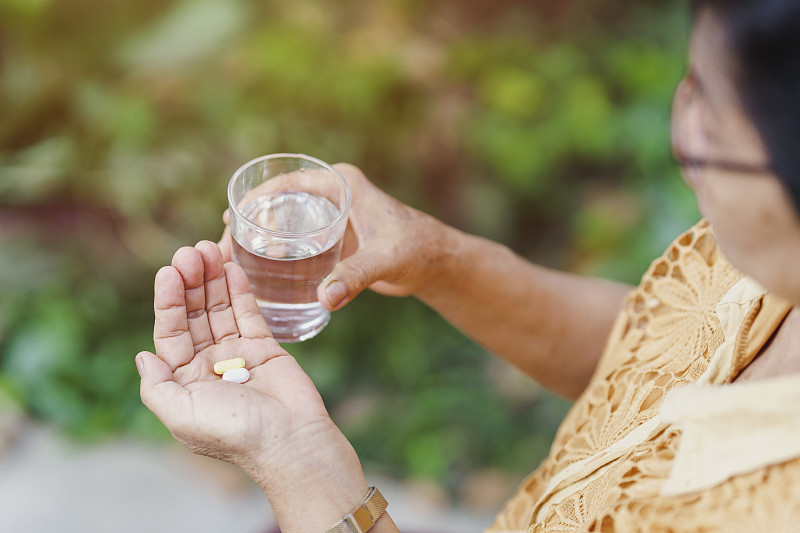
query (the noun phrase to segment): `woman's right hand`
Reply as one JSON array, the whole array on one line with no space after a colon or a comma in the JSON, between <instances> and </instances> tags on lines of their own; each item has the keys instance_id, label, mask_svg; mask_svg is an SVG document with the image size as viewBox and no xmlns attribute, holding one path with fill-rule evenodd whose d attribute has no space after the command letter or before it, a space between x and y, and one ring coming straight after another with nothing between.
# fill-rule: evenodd
<instances>
[{"instance_id":1,"label":"woman's right hand","mask_svg":"<svg viewBox=\"0 0 800 533\"><path fill-rule=\"evenodd\" d=\"M594 371L622 302L630 290L629 286L563 273L532 264L503 245L461 232L392 198L370 183L360 170L348 164L337 164L336 168L348 182L352 191L351 210L340 263L318 288L318 300L330 311L345 305L366 287L386 295L414 295L475 341L557 393L574 399L582 392ZM227 229L220 244L227 261L231 256L230 235Z\"/></svg>"},{"instance_id":2,"label":"woman's right hand","mask_svg":"<svg viewBox=\"0 0 800 533\"><path fill-rule=\"evenodd\" d=\"M345 234L341 260L329 277L318 288L318 300L329 310L340 309L367 287L385 295L404 296L415 294L442 272L443 260L451 256L456 245L457 231L432 217L403 204L385 193L372 184L359 169L351 165L342 163L333 166L343 176L351 188L352 200L347 230ZM231 260L231 249L228 211L223 217L227 227L219 244L227 261Z\"/></svg>"}]
</instances>

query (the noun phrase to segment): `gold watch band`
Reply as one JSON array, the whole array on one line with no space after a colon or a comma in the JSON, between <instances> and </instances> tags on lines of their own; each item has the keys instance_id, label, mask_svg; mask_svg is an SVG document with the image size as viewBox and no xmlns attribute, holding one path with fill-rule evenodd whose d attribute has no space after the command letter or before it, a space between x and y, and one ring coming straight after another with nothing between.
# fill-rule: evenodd
<instances>
[{"instance_id":1,"label":"gold watch band","mask_svg":"<svg viewBox=\"0 0 800 533\"><path fill-rule=\"evenodd\" d=\"M384 513L388 505L385 499L376 487L370 487L360 505L357 507L341 520L329 528L325 533L366 533Z\"/></svg>"}]
</instances>

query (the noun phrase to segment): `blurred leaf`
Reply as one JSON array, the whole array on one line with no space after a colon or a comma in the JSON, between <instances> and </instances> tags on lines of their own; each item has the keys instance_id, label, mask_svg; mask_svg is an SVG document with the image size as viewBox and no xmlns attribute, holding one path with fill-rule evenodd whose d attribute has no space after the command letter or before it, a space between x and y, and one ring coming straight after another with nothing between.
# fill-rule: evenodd
<instances>
[{"instance_id":1,"label":"blurred leaf","mask_svg":"<svg viewBox=\"0 0 800 533\"><path fill-rule=\"evenodd\" d=\"M8 54L3 57L3 73L0 77L0 95L10 104L16 108L23 107L41 93L42 89L47 86L47 79L48 75L46 66L42 64L34 54L28 53ZM7 109L4 113L14 113L14 109Z\"/></svg>"},{"instance_id":2,"label":"blurred leaf","mask_svg":"<svg viewBox=\"0 0 800 533\"><path fill-rule=\"evenodd\" d=\"M481 94L489 107L511 117L523 118L531 118L537 115L544 100L546 90L541 80L533 73L518 69L506 69L491 70L479 88Z\"/></svg>"},{"instance_id":3,"label":"blurred leaf","mask_svg":"<svg viewBox=\"0 0 800 533\"><path fill-rule=\"evenodd\" d=\"M609 134L612 116L612 109L604 85L599 80L586 76L571 80L561 103L561 110L564 122L570 136L573 140L573 148L580 153L596 155L599 159L608 153L615 143L615 139Z\"/></svg>"},{"instance_id":4,"label":"blurred leaf","mask_svg":"<svg viewBox=\"0 0 800 533\"><path fill-rule=\"evenodd\" d=\"M76 146L71 138L65 136L46 139L18 153L0 166L0 193L18 201L33 201L46 197L63 186L71 176L76 156Z\"/></svg>"},{"instance_id":5,"label":"blurred leaf","mask_svg":"<svg viewBox=\"0 0 800 533\"><path fill-rule=\"evenodd\" d=\"M32 17L41 13L51 4L52 0L0 0L0 9L6 9L16 14L28 17Z\"/></svg>"},{"instance_id":6,"label":"blurred leaf","mask_svg":"<svg viewBox=\"0 0 800 533\"><path fill-rule=\"evenodd\" d=\"M129 68L143 72L166 71L183 68L209 56L219 53L219 48L236 35L244 25L247 17L245 5L236 0L185 0L174 5L158 23L139 34L127 40L121 49L120 56L124 64Z\"/></svg>"},{"instance_id":7,"label":"blurred leaf","mask_svg":"<svg viewBox=\"0 0 800 533\"><path fill-rule=\"evenodd\" d=\"M677 81L675 76L680 70L684 60L674 54L659 47L627 43L621 43L609 49L607 60L611 68L611 73L624 89L633 95L642 96L662 102L670 98L674 87L672 81Z\"/></svg>"},{"instance_id":8,"label":"blurred leaf","mask_svg":"<svg viewBox=\"0 0 800 533\"><path fill-rule=\"evenodd\" d=\"M496 169L498 179L516 193L522 193L530 197L540 192L549 181L549 171L557 159L560 151L559 140L555 132L550 129L522 124L492 116L493 117L479 117L472 127L475 138L472 142L477 153L487 158L492 167Z\"/></svg>"},{"instance_id":9,"label":"blurred leaf","mask_svg":"<svg viewBox=\"0 0 800 533\"><path fill-rule=\"evenodd\" d=\"M254 56L254 67L258 69L267 82L281 84L278 86L294 85L305 94L315 94L325 95L319 90L332 81L322 75L329 73L328 66L335 58L332 49L327 46L326 35L317 33L309 34L301 28L268 26L260 31L250 43L250 51Z\"/></svg>"},{"instance_id":10,"label":"blurred leaf","mask_svg":"<svg viewBox=\"0 0 800 533\"><path fill-rule=\"evenodd\" d=\"M447 452L444 448L444 443L441 435L434 432L431 432L409 440L404 444L406 460L409 466L409 474L414 477L433 479L442 479L446 473L450 460Z\"/></svg>"},{"instance_id":11,"label":"blurred leaf","mask_svg":"<svg viewBox=\"0 0 800 533\"><path fill-rule=\"evenodd\" d=\"M140 149L146 148L156 132L157 124L157 117L148 100L139 95L128 95L116 90L111 90L94 82L85 82L78 88L76 107L85 123L95 134L101 133L121 145L127 145Z\"/></svg>"},{"instance_id":12,"label":"blurred leaf","mask_svg":"<svg viewBox=\"0 0 800 533\"><path fill-rule=\"evenodd\" d=\"M14 379L30 404L37 413L67 425L74 424L82 419L89 407L80 399L80 389L73 388L67 377L80 375L80 355L85 346L82 340L83 328L79 316L68 302L57 298L58 292L54 291L46 307L41 307L37 318L18 331L11 340L2 364L3 372Z\"/></svg>"},{"instance_id":13,"label":"blurred leaf","mask_svg":"<svg viewBox=\"0 0 800 533\"><path fill-rule=\"evenodd\" d=\"M555 46L549 47L540 57L536 64L536 68L546 77L559 85L565 84L569 84L571 79L576 75L585 72L589 61L581 50L577 47L575 43L566 39Z\"/></svg>"}]
</instances>

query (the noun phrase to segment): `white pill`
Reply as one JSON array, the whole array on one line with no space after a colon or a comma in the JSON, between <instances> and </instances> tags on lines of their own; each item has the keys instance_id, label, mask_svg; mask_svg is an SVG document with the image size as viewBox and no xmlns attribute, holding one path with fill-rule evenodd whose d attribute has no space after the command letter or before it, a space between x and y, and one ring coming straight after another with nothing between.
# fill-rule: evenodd
<instances>
[{"instance_id":1,"label":"white pill","mask_svg":"<svg viewBox=\"0 0 800 533\"><path fill-rule=\"evenodd\" d=\"M223 380L227 381L241 384L249 380L250 376L249 371L245 368L237 368L225 371L222 376Z\"/></svg>"}]
</instances>

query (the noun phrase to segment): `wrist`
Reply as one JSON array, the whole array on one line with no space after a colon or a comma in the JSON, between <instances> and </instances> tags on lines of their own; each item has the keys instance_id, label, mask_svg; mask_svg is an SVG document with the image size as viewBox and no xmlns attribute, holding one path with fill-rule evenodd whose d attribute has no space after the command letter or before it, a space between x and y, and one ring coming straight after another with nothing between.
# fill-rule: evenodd
<instances>
[{"instance_id":1,"label":"wrist","mask_svg":"<svg viewBox=\"0 0 800 533\"><path fill-rule=\"evenodd\" d=\"M418 259L418 264L423 265L425 274L413 294L422 301L426 301L442 291L445 287L456 283L456 279L464 270L463 256L469 236L457 229L431 217L429 227L425 228L425 232L430 236L429 241L431 243Z\"/></svg>"},{"instance_id":2,"label":"wrist","mask_svg":"<svg viewBox=\"0 0 800 533\"><path fill-rule=\"evenodd\" d=\"M487 253L498 253L500 250L492 249L487 252L485 239L469 234L441 223L442 228L437 238L437 255L427 266L431 272L425 282L415 294L417 298L437 310L444 304L450 304L454 294L461 294L468 293L475 285L474 274L483 268L481 262L486 260ZM490 243L494 246L501 248L494 243Z\"/></svg>"},{"instance_id":3,"label":"wrist","mask_svg":"<svg viewBox=\"0 0 800 533\"><path fill-rule=\"evenodd\" d=\"M349 442L334 424L328 420L304 431L291 443L286 444L279 453L264 454L245 469L264 491L271 505L283 533L325 531L332 524L340 520L359 504L368 488L358 457Z\"/></svg>"}]
</instances>

